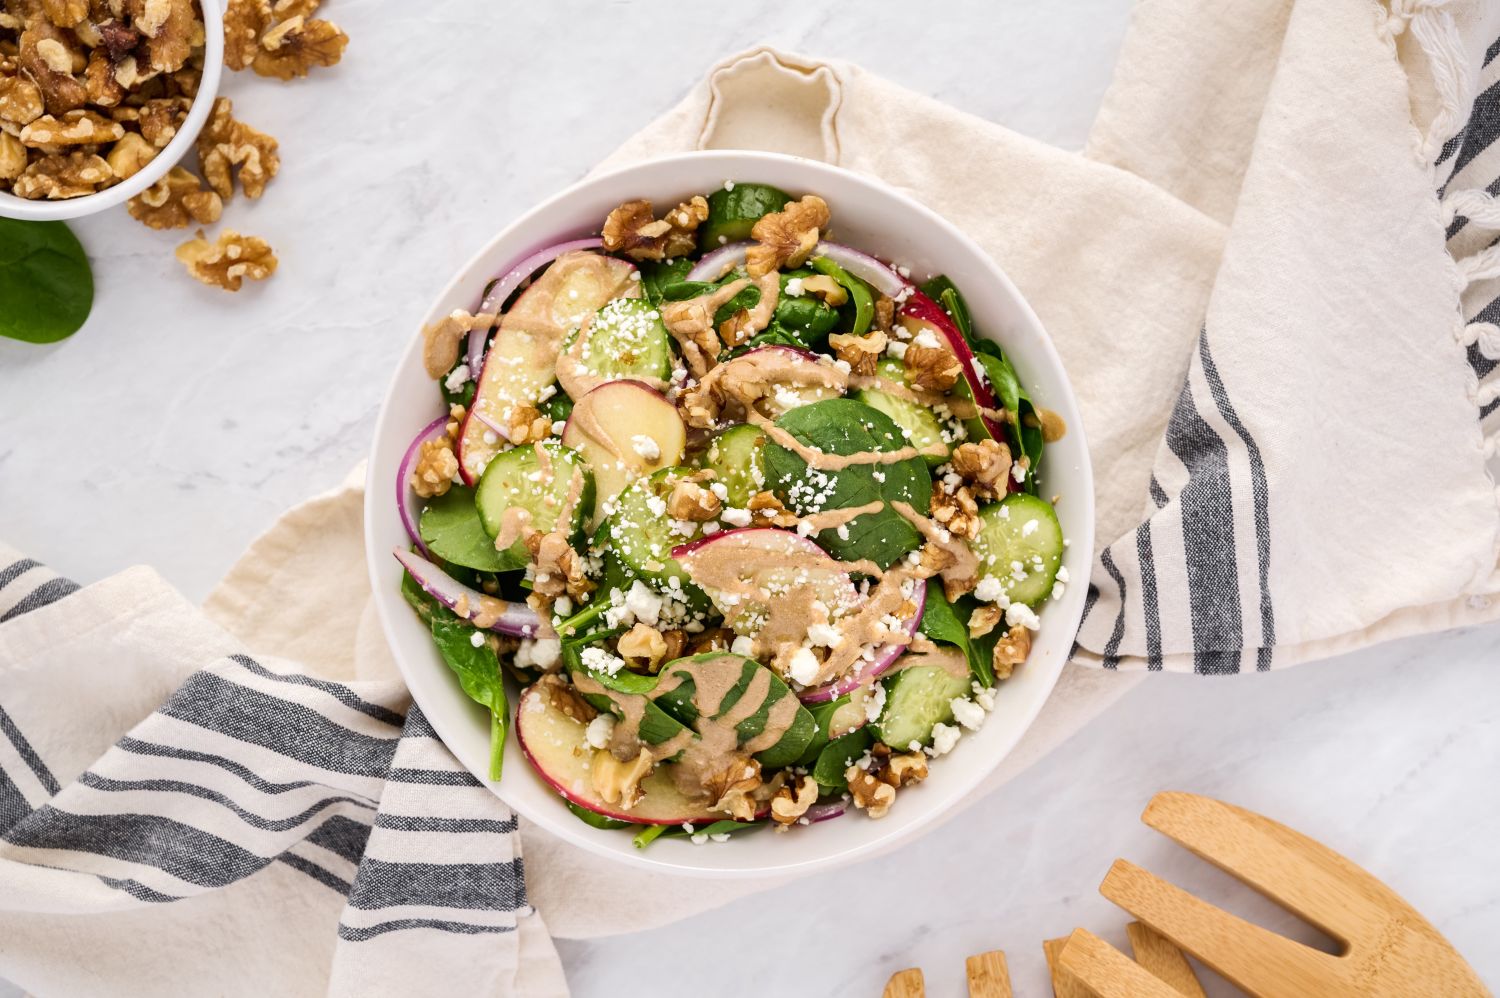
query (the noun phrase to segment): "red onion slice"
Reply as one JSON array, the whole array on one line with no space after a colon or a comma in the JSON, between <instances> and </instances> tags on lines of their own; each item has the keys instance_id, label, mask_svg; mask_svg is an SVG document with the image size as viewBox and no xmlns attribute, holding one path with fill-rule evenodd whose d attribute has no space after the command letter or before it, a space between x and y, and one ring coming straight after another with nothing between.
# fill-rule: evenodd
<instances>
[{"instance_id":1,"label":"red onion slice","mask_svg":"<svg viewBox=\"0 0 1500 998\"><path fill-rule=\"evenodd\" d=\"M458 581L429 560L398 547L393 552L396 558L423 590L461 617L472 622L479 616L482 607L500 602L505 608L487 628L502 634L519 637L536 637L540 635L551 635L551 629L534 610L524 604L499 601L485 595Z\"/></svg>"},{"instance_id":2,"label":"red onion slice","mask_svg":"<svg viewBox=\"0 0 1500 998\"><path fill-rule=\"evenodd\" d=\"M965 380L977 406L998 411L999 404L973 352L961 332L946 311L935 301L920 291L913 291L898 313L929 323L938 329L961 364ZM1005 442L1009 439L1003 427L989 416L981 414L981 418L992 437L997 441Z\"/></svg>"},{"instance_id":3,"label":"red onion slice","mask_svg":"<svg viewBox=\"0 0 1500 998\"><path fill-rule=\"evenodd\" d=\"M398 509L407 533L414 544L425 557L432 557L431 553L420 537L417 505L419 500L411 486L412 471L419 456L422 444L438 437L443 432L449 417L443 416L433 421L416 436L408 447L398 467L396 490Z\"/></svg>"},{"instance_id":4,"label":"red onion slice","mask_svg":"<svg viewBox=\"0 0 1500 998\"><path fill-rule=\"evenodd\" d=\"M845 245L828 242L820 242L814 252L814 256L825 256L850 274L861 279L887 297L900 298L902 293L914 290L913 284L888 265L874 257Z\"/></svg>"},{"instance_id":5,"label":"red onion slice","mask_svg":"<svg viewBox=\"0 0 1500 998\"><path fill-rule=\"evenodd\" d=\"M802 816L808 824L814 824L842 816L848 808L848 802L843 799L832 799L834 800L816 802L808 808Z\"/></svg>"},{"instance_id":6,"label":"red onion slice","mask_svg":"<svg viewBox=\"0 0 1500 998\"><path fill-rule=\"evenodd\" d=\"M906 652L907 644L892 643L882 646L876 650L873 658L862 665L856 672L831 681L821 686L800 691L798 697L805 704L823 703L848 693L863 685L868 685L887 671ZM911 599L916 605L916 610L908 620L903 622L902 630L913 636L918 630L925 607L926 595L926 584L918 584Z\"/></svg>"},{"instance_id":7,"label":"red onion slice","mask_svg":"<svg viewBox=\"0 0 1500 998\"><path fill-rule=\"evenodd\" d=\"M744 263L751 243L746 241L724 245L704 255L699 261L685 276L685 280L697 282L710 282L718 280L731 269Z\"/></svg>"},{"instance_id":8,"label":"red onion slice","mask_svg":"<svg viewBox=\"0 0 1500 998\"><path fill-rule=\"evenodd\" d=\"M564 253L576 250L595 249L602 247L602 238L590 237L557 243L537 251L510 267L484 296L475 314L495 312L521 284L538 270ZM488 328L480 327L470 331L467 346L467 363L473 380L477 381L482 363Z\"/></svg>"}]
</instances>

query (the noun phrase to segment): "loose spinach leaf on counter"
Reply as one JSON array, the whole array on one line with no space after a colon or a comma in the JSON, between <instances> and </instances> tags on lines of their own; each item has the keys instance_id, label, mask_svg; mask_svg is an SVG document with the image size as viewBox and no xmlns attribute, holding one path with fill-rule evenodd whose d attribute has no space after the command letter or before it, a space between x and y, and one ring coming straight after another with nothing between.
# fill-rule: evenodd
<instances>
[{"instance_id":1,"label":"loose spinach leaf on counter","mask_svg":"<svg viewBox=\"0 0 1500 998\"><path fill-rule=\"evenodd\" d=\"M68 337L80 328L91 310L94 289L90 267L82 245L62 222L26 222L0 217L0 335L32 343L52 343Z\"/></svg>"},{"instance_id":2,"label":"loose spinach leaf on counter","mask_svg":"<svg viewBox=\"0 0 1500 998\"><path fill-rule=\"evenodd\" d=\"M918 629L932 641L955 646L964 652L976 680L986 687L993 686L995 681L991 660L994 644L999 632L991 632L995 637L987 635L985 639L973 639L969 633L967 622L974 609L973 601L967 598L960 600L957 605L950 603L944 594L941 584L935 579L928 579L923 616Z\"/></svg>"},{"instance_id":3,"label":"loose spinach leaf on counter","mask_svg":"<svg viewBox=\"0 0 1500 998\"><path fill-rule=\"evenodd\" d=\"M462 688L471 699L489 709L491 716L491 743L489 779L499 781L501 777L508 711L508 699L504 687L497 654L488 640L474 646L473 637L478 631L468 623L450 614L431 616L430 625L435 643L444 661L457 677Z\"/></svg>"},{"instance_id":4,"label":"loose spinach leaf on counter","mask_svg":"<svg viewBox=\"0 0 1500 998\"><path fill-rule=\"evenodd\" d=\"M788 508L800 515L862 506L880 500L885 508L856 517L841 529L825 529L817 535L818 543L837 559L849 561L868 559L885 569L920 544L921 534L889 504L903 500L921 514L928 510L932 482L924 458L915 456L887 464L856 464L842 470L825 472L810 468L797 453L770 442L762 449L766 484ZM837 455L899 450L907 445L902 431L891 418L867 405L850 399L828 399L790 410L777 420L777 425L805 445L826 454Z\"/></svg>"}]
</instances>

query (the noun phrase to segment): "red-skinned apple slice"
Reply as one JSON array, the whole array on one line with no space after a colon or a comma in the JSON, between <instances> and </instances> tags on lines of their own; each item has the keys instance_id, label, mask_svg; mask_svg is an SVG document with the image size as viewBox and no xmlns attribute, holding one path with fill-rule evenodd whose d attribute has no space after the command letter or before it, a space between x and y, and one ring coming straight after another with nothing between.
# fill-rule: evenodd
<instances>
[{"instance_id":1,"label":"red-skinned apple slice","mask_svg":"<svg viewBox=\"0 0 1500 998\"><path fill-rule=\"evenodd\" d=\"M604 383L577 400L562 434L562 444L580 452L593 471L596 490L595 524L606 504L633 480L679 463L686 445L686 429L674 406L661 393L639 381L621 380Z\"/></svg>"},{"instance_id":2,"label":"red-skinned apple slice","mask_svg":"<svg viewBox=\"0 0 1500 998\"><path fill-rule=\"evenodd\" d=\"M533 686L523 692L517 705L516 731L523 753L539 776L568 801L601 815L638 824L678 824L686 822L710 822L729 817L724 813L711 810L707 804L689 799L676 789L669 774L660 766L640 784L644 795L633 808L626 810L615 804L607 804L593 787L590 770L595 750L586 743L586 726L551 705L545 694Z\"/></svg>"},{"instance_id":3,"label":"red-skinned apple slice","mask_svg":"<svg viewBox=\"0 0 1500 998\"><path fill-rule=\"evenodd\" d=\"M557 356L564 336L607 302L618 297L639 297L641 293L635 267L630 263L593 252L577 251L561 254L520 296L501 320L478 379L475 400L459 434L458 449L460 473L467 484L474 485L487 464L507 443L494 427L507 425L507 414L514 405L537 405L545 389L554 382Z\"/></svg>"}]
</instances>

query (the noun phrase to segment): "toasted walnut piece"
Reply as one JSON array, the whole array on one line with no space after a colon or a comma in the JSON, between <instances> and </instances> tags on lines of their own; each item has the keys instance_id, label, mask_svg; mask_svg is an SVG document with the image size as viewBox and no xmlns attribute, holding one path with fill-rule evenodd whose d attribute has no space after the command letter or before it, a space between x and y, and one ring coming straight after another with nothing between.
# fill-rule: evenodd
<instances>
[{"instance_id":1,"label":"toasted walnut piece","mask_svg":"<svg viewBox=\"0 0 1500 998\"><path fill-rule=\"evenodd\" d=\"M24 76L0 76L0 120L14 125L23 126L40 117L45 109L41 91L32 80Z\"/></svg>"},{"instance_id":2,"label":"toasted walnut piece","mask_svg":"<svg viewBox=\"0 0 1500 998\"><path fill-rule=\"evenodd\" d=\"M877 297L874 306L873 327L884 332L890 332L893 327L896 308L894 300L883 294Z\"/></svg>"},{"instance_id":3,"label":"toasted walnut piece","mask_svg":"<svg viewBox=\"0 0 1500 998\"><path fill-rule=\"evenodd\" d=\"M976 638L988 635L999 624L1004 612L997 606L993 604L982 604L972 611L968 624L968 628L971 636Z\"/></svg>"},{"instance_id":4,"label":"toasted walnut piece","mask_svg":"<svg viewBox=\"0 0 1500 998\"><path fill-rule=\"evenodd\" d=\"M552 600L564 594L577 599L591 591L596 587L587 577L583 560L566 535L556 532L544 534L537 530L531 530L523 540L535 569L533 579L533 594Z\"/></svg>"},{"instance_id":5,"label":"toasted walnut piece","mask_svg":"<svg viewBox=\"0 0 1500 998\"><path fill-rule=\"evenodd\" d=\"M125 10L130 16L132 25L145 36L146 63L156 72L172 72L181 68L188 60L195 42L201 37L203 28L193 9L192 0L125 0Z\"/></svg>"},{"instance_id":6,"label":"toasted walnut piece","mask_svg":"<svg viewBox=\"0 0 1500 998\"><path fill-rule=\"evenodd\" d=\"M132 132L125 134L111 149L105 156L106 161L117 179L124 180L136 174L153 159L157 151L136 133ZM211 224L204 222L200 224Z\"/></svg>"},{"instance_id":7,"label":"toasted walnut piece","mask_svg":"<svg viewBox=\"0 0 1500 998\"><path fill-rule=\"evenodd\" d=\"M982 498L992 499L1001 497L1007 489L1007 480L1011 472L1012 457L1008 445L991 439L962 443L954 450L951 460L954 471L973 486L975 493Z\"/></svg>"},{"instance_id":8,"label":"toasted walnut piece","mask_svg":"<svg viewBox=\"0 0 1500 998\"><path fill-rule=\"evenodd\" d=\"M96 48L91 52L85 74L85 83L89 102L96 106L108 108L118 106L126 95L126 89L116 78L116 65L102 48Z\"/></svg>"},{"instance_id":9,"label":"toasted walnut piece","mask_svg":"<svg viewBox=\"0 0 1500 998\"><path fill-rule=\"evenodd\" d=\"M1031 632L1023 626L1018 625L1010 628L1004 636L1000 638L995 647L992 660L994 673L997 679L1004 679L1011 676L1015 668L1023 663L1029 655L1031 644Z\"/></svg>"},{"instance_id":10,"label":"toasted walnut piece","mask_svg":"<svg viewBox=\"0 0 1500 998\"><path fill-rule=\"evenodd\" d=\"M186 115L191 102L180 98L156 98L147 101L139 110L137 119L139 130L144 138L158 149L164 148L175 136Z\"/></svg>"},{"instance_id":11,"label":"toasted walnut piece","mask_svg":"<svg viewBox=\"0 0 1500 998\"><path fill-rule=\"evenodd\" d=\"M751 277L759 277L784 266L797 267L806 261L819 242L819 230L827 226L831 216L827 203L817 195L808 195L797 201L787 204L781 211L765 215L756 222L751 231L751 236L757 243L748 250L746 266Z\"/></svg>"},{"instance_id":12,"label":"toasted walnut piece","mask_svg":"<svg viewBox=\"0 0 1500 998\"><path fill-rule=\"evenodd\" d=\"M833 348L836 358L850 364L851 374L869 376L876 372L878 362L885 351L888 341L886 333L876 330L861 336L850 334L834 334L829 337L829 345Z\"/></svg>"},{"instance_id":13,"label":"toasted walnut piece","mask_svg":"<svg viewBox=\"0 0 1500 998\"><path fill-rule=\"evenodd\" d=\"M446 494L459 470L458 461L453 448L453 440L446 435L423 443L420 448L418 459L411 475L410 485L415 493L422 498L430 498Z\"/></svg>"},{"instance_id":14,"label":"toasted walnut piece","mask_svg":"<svg viewBox=\"0 0 1500 998\"><path fill-rule=\"evenodd\" d=\"M31 162L13 184L12 191L16 196L29 199L62 199L90 194L107 185L114 179L106 161L96 154L74 151L66 154L49 154Z\"/></svg>"},{"instance_id":15,"label":"toasted walnut piece","mask_svg":"<svg viewBox=\"0 0 1500 998\"><path fill-rule=\"evenodd\" d=\"M941 487L933 489L930 500L930 510L933 520L957 537L970 538L976 537L979 529L978 505L970 489L966 486L961 486L950 492Z\"/></svg>"},{"instance_id":16,"label":"toasted walnut piece","mask_svg":"<svg viewBox=\"0 0 1500 998\"><path fill-rule=\"evenodd\" d=\"M237 291L241 288L243 279L264 280L273 274L278 262L272 250L265 241L257 237L244 236L232 230L224 230L215 243L210 244L201 236L178 247L176 255L186 266L192 276L204 283L214 285L230 291Z\"/></svg>"},{"instance_id":17,"label":"toasted walnut piece","mask_svg":"<svg viewBox=\"0 0 1500 998\"><path fill-rule=\"evenodd\" d=\"M0 132L0 180L11 180L20 176L27 166L28 158L28 152L19 139L5 132Z\"/></svg>"},{"instance_id":18,"label":"toasted walnut piece","mask_svg":"<svg viewBox=\"0 0 1500 998\"><path fill-rule=\"evenodd\" d=\"M795 527L798 522L798 516L786 509L777 496L771 491L763 491L752 496L747 504L747 509L752 515L757 526Z\"/></svg>"},{"instance_id":19,"label":"toasted walnut piece","mask_svg":"<svg viewBox=\"0 0 1500 998\"><path fill-rule=\"evenodd\" d=\"M19 137L23 143L31 147L56 147L105 144L117 141L126 133L122 125L107 119L92 111L80 109L68 112L59 117L48 114L39 118L23 128Z\"/></svg>"},{"instance_id":20,"label":"toasted walnut piece","mask_svg":"<svg viewBox=\"0 0 1500 998\"><path fill-rule=\"evenodd\" d=\"M697 522L704 522L716 517L722 507L722 503L718 495L696 483L689 481L680 481L674 487L667 500L667 514L674 519Z\"/></svg>"},{"instance_id":21,"label":"toasted walnut piece","mask_svg":"<svg viewBox=\"0 0 1500 998\"><path fill-rule=\"evenodd\" d=\"M819 792L818 786L811 776L802 776L795 786L783 786L771 800L771 817L780 830L784 830L797 822L818 798Z\"/></svg>"},{"instance_id":22,"label":"toasted walnut piece","mask_svg":"<svg viewBox=\"0 0 1500 998\"><path fill-rule=\"evenodd\" d=\"M612 252L618 252L634 260L656 260L685 255L695 248L694 232L708 214L707 201L701 196L696 196L668 212L661 220L655 219L651 201L641 199L625 202L608 214L601 231L605 248Z\"/></svg>"},{"instance_id":23,"label":"toasted walnut piece","mask_svg":"<svg viewBox=\"0 0 1500 998\"><path fill-rule=\"evenodd\" d=\"M551 420L543 416L539 410L529 405L515 404L505 413L505 421L509 442L517 445L536 442L547 438L551 433Z\"/></svg>"},{"instance_id":24,"label":"toasted walnut piece","mask_svg":"<svg viewBox=\"0 0 1500 998\"><path fill-rule=\"evenodd\" d=\"M662 656L662 661L670 661L682 656L688 644L689 635L685 631L679 630L661 631L665 649Z\"/></svg>"},{"instance_id":25,"label":"toasted walnut piece","mask_svg":"<svg viewBox=\"0 0 1500 998\"><path fill-rule=\"evenodd\" d=\"M839 307L848 301L848 291L830 276L820 274L802 279L802 287L804 292L815 295L820 298L831 307Z\"/></svg>"},{"instance_id":26,"label":"toasted walnut piece","mask_svg":"<svg viewBox=\"0 0 1500 998\"><path fill-rule=\"evenodd\" d=\"M576 721L586 724L598 716L599 711L586 701L576 689L558 674L549 672L541 677L534 687L550 706Z\"/></svg>"},{"instance_id":27,"label":"toasted walnut piece","mask_svg":"<svg viewBox=\"0 0 1500 998\"><path fill-rule=\"evenodd\" d=\"M225 201L232 197L234 186L233 168L238 167L238 182L248 198L257 198L263 193L265 185L279 170L278 144L275 139L233 118L231 99L220 97L215 99L210 117L196 141L205 180Z\"/></svg>"},{"instance_id":28,"label":"toasted walnut piece","mask_svg":"<svg viewBox=\"0 0 1500 998\"><path fill-rule=\"evenodd\" d=\"M285 81L306 76L313 66L330 67L339 63L349 38L332 22L295 16L278 24L262 36L260 46L253 59L252 67L257 74Z\"/></svg>"},{"instance_id":29,"label":"toasted walnut piece","mask_svg":"<svg viewBox=\"0 0 1500 998\"><path fill-rule=\"evenodd\" d=\"M87 0L42 0L42 7L48 18L53 24L60 28L73 28L86 18L89 12L89 5Z\"/></svg>"},{"instance_id":30,"label":"toasted walnut piece","mask_svg":"<svg viewBox=\"0 0 1500 998\"><path fill-rule=\"evenodd\" d=\"M276 21L283 21L298 16L311 17L316 11L320 5L320 0L275 0L272 9L273 16Z\"/></svg>"},{"instance_id":31,"label":"toasted walnut piece","mask_svg":"<svg viewBox=\"0 0 1500 998\"><path fill-rule=\"evenodd\" d=\"M707 629L693 636L686 642L685 653L691 655L701 654L712 651L721 651L729 648L735 636L733 632L727 628L721 626Z\"/></svg>"},{"instance_id":32,"label":"toasted walnut piece","mask_svg":"<svg viewBox=\"0 0 1500 998\"><path fill-rule=\"evenodd\" d=\"M664 660L668 650L667 642L661 632L650 626L639 622L618 639L617 650L619 655L629 660L634 660L654 668Z\"/></svg>"},{"instance_id":33,"label":"toasted walnut piece","mask_svg":"<svg viewBox=\"0 0 1500 998\"><path fill-rule=\"evenodd\" d=\"M865 810L872 819L882 818L889 810L895 798L896 791L894 787L881 781L868 771L852 764L845 773L851 798L856 807Z\"/></svg>"},{"instance_id":34,"label":"toasted walnut piece","mask_svg":"<svg viewBox=\"0 0 1500 998\"><path fill-rule=\"evenodd\" d=\"M961 363L953 352L943 346L925 347L913 343L908 346L903 359L910 383L914 388L931 391L945 391L952 387L962 373Z\"/></svg>"},{"instance_id":35,"label":"toasted walnut piece","mask_svg":"<svg viewBox=\"0 0 1500 998\"><path fill-rule=\"evenodd\" d=\"M654 763L648 750L642 748L636 758L625 763L618 760L606 749L596 750L590 762L591 781L594 789L606 803L619 805L622 809L627 811L636 805L644 795L640 788L640 783L652 770Z\"/></svg>"},{"instance_id":36,"label":"toasted walnut piece","mask_svg":"<svg viewBox=\"0 0 1500 998\"><path fill-rule=\"evenodd\" d=\"M727 813L737 820L746 821L753 820L758 810L754 792L762 786L763 782L759 763L752 758L736 758L720 772L704 783L705 792L714 800L713 808Z\"/></svg>"},{"instance_id":37,"label":"toasted walnut piece","mask_svg":"<svg viewBox=\"0 0 1500 998\"><path fill-rule=\"evenodd\" d=\"M269 0L230 0L224 15L224 64L232 70L243 70L250 67L259 48L260 37L270 26L273 17Z\"/></svg>"},{"instance_id":38,"label":"toasted walnut piece","mask_svg":"<svg viewBox=\"0 0 1500 998\"><path fill-rule=\"evenodd\" d=\"M118 62L133 54L141 43L142 36L135 28L118 19L112 18L100 23L96 28L99 38L99 46L103 48L111 62Z\"/></svg>"},{"instance_id":39,"label":"toasted walnut piece","mask_svg":"<svg viewBox=\"0 0 1500 998\"><path fill-rule=\"evenodd\" d=\"M919 751L890 756L880 778L897 788L921 781L928 776L928 768L926 756Z\"/></svg>"},{"instance_id":40,"label":"toasted walnut piece","mask_svg":"<svg viewBox=\"0 0 1500 998\"><path fill-rule=\"evenodd\" d=\"M87 101L87 91L84 84L73 77L73 52L59 37L59 30L47 22L35 22L21 35L18 61L21 68L40 91L46 111L57 115L82 107Z\"/></svg>"},{"instance_id":41,"label":"toasted walnut piece","mask_svg":"<svg viewBox=\"0 0 1500 998\"><path fill-rule=\"evenodd\" d=\"M198 177L182 167L173 167L165 176L126 203L131 216L151 228L160 230L187 227L192 224L206 225L217 221L222 213L222 203L217 194L204 189Z\"/></svg>"}]
</instances>

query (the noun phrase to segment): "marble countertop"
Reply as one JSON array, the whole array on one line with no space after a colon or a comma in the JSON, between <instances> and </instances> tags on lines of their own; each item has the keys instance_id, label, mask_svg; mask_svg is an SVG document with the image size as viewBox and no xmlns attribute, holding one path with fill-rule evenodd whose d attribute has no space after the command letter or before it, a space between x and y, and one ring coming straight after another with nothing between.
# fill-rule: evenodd
<instances>
[{"instance_id":1,"label":"marble countertop","mask_svg":"<svg viewBox=\"0 0 1500 998\"><path fill-rule=\"evenodd\" d=\"M250 540L288 505L338 482L365 453L392 365L434 294L473 250L526 207L570 182L683 93L717 58L759 42L846 59L1021 132L1070 149L1082 145L1128 23L1130 0L1079 0L1039 6L955 0L911 25L914 7L885 0L840 6L772 1L713 12L686 0L561 0L524 6L453 0L414 5L368 0L328 0L326 9L352 36L344 65L295 86L234 74L223 87L241 117L280 139L283 170L260 202L231 202L223 223L270 240L282 262L273 280L233 297L188 281L171 255L182 234L149 232L119 211L74 225L94 261L98 297L90 323L68 342L41 349L0 340L0 537L85 582L148 561L191 597L201 597ZM1155 789L1193 789L1261 810L1330 843L1384 878L1438 924L1492 983L1500 981L1500 797L1492 768L1500 752L1500 628L1394 645L1270 676L1217 679L1158 677L1015 783L932 835L873 863L805 881L651 933L560 945L576 996L645 990L668 996L734 992L747 946L775 955L755 971L755 993L875 996L892 970L922 964L933 995L960 994L964 955L1005 948L1021 995L1045 994L1040 941L1084 924L1119 943L1124 919L1095 890L1113 857L1129 856L1271 926L1287 921L1138 824L1137 816Z\"/></svg>"}]
</instances>

